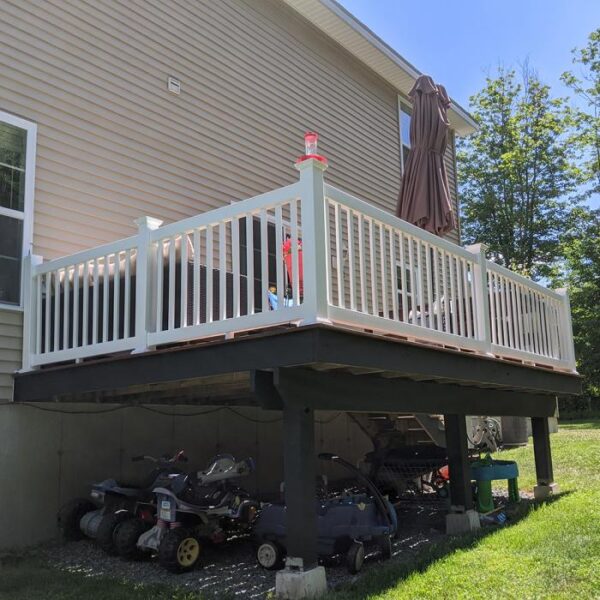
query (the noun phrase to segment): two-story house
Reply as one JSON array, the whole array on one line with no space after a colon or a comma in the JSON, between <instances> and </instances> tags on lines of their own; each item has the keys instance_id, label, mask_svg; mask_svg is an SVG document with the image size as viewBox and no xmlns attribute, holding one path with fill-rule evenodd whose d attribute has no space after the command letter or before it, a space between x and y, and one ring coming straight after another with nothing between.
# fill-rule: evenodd
<instances>
[{"instance_id":1,"label":"two-story house","mask_svg":"<svg viewBox=\"0 0 600 600\"><path fill-rule=\"evenodd\" d=\"M258 465L253 484L257 490L272 488L283 478L296 495L288 507L305 529L291 550L309 566L316 560L305 505L314 494L314 452L327 448L357 461L371 444L347 412L445 414L453 507L458 515L471 511L464 415L485 414L533 416L540 493L553 484L546 418L554 413L556 395L577 393L567 297L488 263L480 250L461 248L459 229L441 240L393 217L406 152L411 109L407 95L420 72L333 0L254 0L18 2L6 0L2 5L0 57L0 412L2 489L20 490L5 497L0 522L5 547L31 543L53 536L56 507L98 477L130 475L129 455L185 448L200 463L219 450L255 456ZM445 159L457 215L455 137L473 133L476 124L455 102L448 111L451 131ZM311 159L293 169L307 130L317 130L329 167ZM292 243L289 265L280 248L288 236ZM279 302L276 310L268 300L270 292Z\"/></svg>"}]
</instances>

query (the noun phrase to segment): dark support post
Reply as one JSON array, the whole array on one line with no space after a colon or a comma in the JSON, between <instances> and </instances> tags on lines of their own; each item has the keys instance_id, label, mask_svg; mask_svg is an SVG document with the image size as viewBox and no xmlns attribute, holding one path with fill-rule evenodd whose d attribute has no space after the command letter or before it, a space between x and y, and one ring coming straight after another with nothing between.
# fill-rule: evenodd
<instances>
[{"instance_id":1,"label":"dark support post","mask_svg":"<svg viewBox=\"0 0 600 600\"><path fill-rule=\"evenodd\" d=\"M293 559L302 559L302 567L306 570L317 566L317 524L316 501L316 464L314 430L314 414L312 409L286 401L283 412L285 500L286 506L287 555Z\"/></svg>"},{"instance_id":2,"label":"dark support post","mask_svg":"<svg viewBox=\"0 0 600 600\"><path fill-rule=\"evenodd\" d=\"M471 485L470 468L468 458L468 441L467 437L465 416L453 414L444 416L447 448L449 464L450 486L450 494L451 504L461 510L467 510L473 508L473 503Z\"/></svg>"},{"instance_id":3,"label":"dark support post","mask_svg":"<svg viewBox=\"0 0 600 600\"><path fill-rule=\"evenodd\" d=\"M470 466L468 458L468 442L465 415L450 414L444 415L446 439L449 466L450 488L451 512L446 516L447 533L461 533L479 528L479 520L478 515L473 509L473 502L471 486Z\"/></svg>"},{"instance_id":4,"label":"dark support post","mask_svg":"<svg viewBox=\"0 0 600 600\"><path fill-rule=\"evenodd\" d=\"M534 489L534 495L536 499L543 499L558 491L558 487L554 482L553 469L550 444L550 438L548 417L532 417L532 430L537 481L537 485Z\"/></svg>"}]
</instances>

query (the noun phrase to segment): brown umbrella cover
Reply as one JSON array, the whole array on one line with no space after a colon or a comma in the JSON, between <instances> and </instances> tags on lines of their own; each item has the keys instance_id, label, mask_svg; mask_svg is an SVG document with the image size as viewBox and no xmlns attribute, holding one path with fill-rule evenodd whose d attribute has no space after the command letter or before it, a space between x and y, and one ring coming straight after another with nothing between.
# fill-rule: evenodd
<instances>
[{"instance_id":1,"label":"brown umbrella cover","mask_svg":"<svg viewBox=\"0 0 600 600\"><path fill-rule=\"evenodd\" d=\"M455 218L453 214L446 169L443 158L447 143L448 120L447 111L450 105L450 100L443 86L435 84L431 77L423 75L418 78L409 95L412 101L412 114L410 126L410 137L411 147L405 165L396 213L398 217L435 234L442 235L455 227Z\"/></svg>"}]
</instances>

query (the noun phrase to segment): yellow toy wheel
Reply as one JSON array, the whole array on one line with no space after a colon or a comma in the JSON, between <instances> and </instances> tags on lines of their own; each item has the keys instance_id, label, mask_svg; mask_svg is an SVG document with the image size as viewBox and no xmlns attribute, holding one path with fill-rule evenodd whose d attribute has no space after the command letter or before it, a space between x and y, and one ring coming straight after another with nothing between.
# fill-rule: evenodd
<instances>
[{"instance_id":1,"label":"yellow toy wheel","mask_svg":"<svg viewBox=\"0 0 600 600\"><path fill-rule=\"evenodd\" d=\"M201 545L197 538L186 528L180 527L175 529L171 529L162 536L159 546L158 553L159 562L164 568L171 572L178 573L191 570L198 564L201 553Z\"/></svg>"}]
</instances>

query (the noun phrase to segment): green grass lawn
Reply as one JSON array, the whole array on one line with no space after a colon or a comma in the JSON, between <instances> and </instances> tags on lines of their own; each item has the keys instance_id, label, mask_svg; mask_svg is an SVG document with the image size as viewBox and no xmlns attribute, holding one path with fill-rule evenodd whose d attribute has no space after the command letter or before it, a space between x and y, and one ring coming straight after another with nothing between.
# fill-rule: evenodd
<instances>
[{"instance_id":1,"label":"green grass lawn","mask_svg":"<svg viewBox=\"0 0 600 600\"><path fill-rule=\"evenodd\" d=\"M336 600L381 600L426 598L445 599L492 597L524 600L531 598L600 598L600 421L561 424L560 432L551 437L556 481L560 484L561 494L552 502L536 505L518 523L487 534L450 539L441 547L427 549L410 568L387 565L367 575L354 586L331 596ZM521 489L531 490L536 483L532 447L500 453L502 458L518 461L521 476L519 481Z\"/></svg>"},{"instance_id":2,"label":"green grass lawn","mask_svg":"<svg viewBox=\"0 0 600 600\"><path fill-rule=\"evenodd\" d=\"M501 598L525 600L531 598L600 598L600 421L563 424L559 433L552 436L555 478L561 487L561 494L551 502L522 508L526 513L512 525L492 531L484 530L481 534L449 538L443 543L427 547L409 564L383 564L369 571L353 585L330 595L331 600ZM150 598L158 600L197 600L200 596L158 586L143 586L115 580L62 572L48 567L33 557L0 566L0 598L14 600L133 600ZM533 450L529 447L502 453L502 458L516 459L519 464L521 488L531 490L535 482Z\"/></svg>"}]
</instances>

